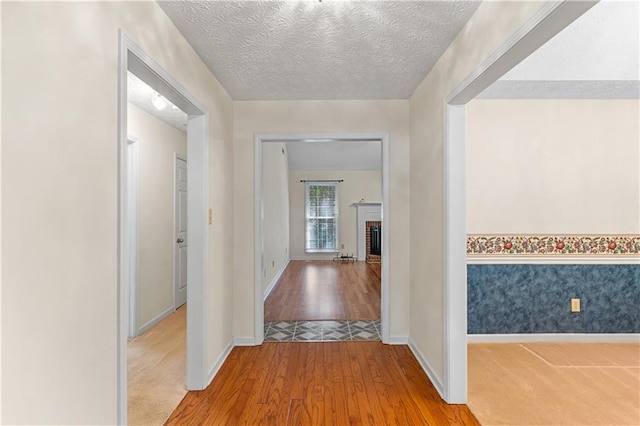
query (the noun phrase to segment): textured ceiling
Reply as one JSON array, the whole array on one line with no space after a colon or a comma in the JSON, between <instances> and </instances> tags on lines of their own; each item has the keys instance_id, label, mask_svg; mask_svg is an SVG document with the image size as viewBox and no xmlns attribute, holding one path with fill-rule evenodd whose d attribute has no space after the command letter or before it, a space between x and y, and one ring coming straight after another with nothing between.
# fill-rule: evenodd
<instances>
[{"instance_id":1,"label":"textured ceiling","mask_svg":"<svg viewBox=\"0 0 640 426\"><path fill-rule=\"evenodd\" d=\"M236 100L396 99L408 99L480 3L473 1L370 1L306 0L302 1L161 1L160 5L229 93Z\"/></svg>"},{"instance_id":2,"label":"textured ceiling","mask_svg":"<svg viewBox=\"0 0 640 426\"><path fill-rule=\"evenodd\" d=\"M286 142L290 170L381 170L381 142L363 141L323 141L321 142Z\"/></svg>"},{"instance_id":3,"label":"textured ceiling","mask_svg":"<svg viewBox=\"0 0 640 426\"><path fill-rule=\"evenodd\" d=\"M132 73L128 71L127 84L127 101L158 118L162 121L172 126L185 133L187 130L187 114L181 110L172 103L166 99L166 106L159 111L153 104L152 98L154 94L154 90Z\"/></svg>"}]
</instances>

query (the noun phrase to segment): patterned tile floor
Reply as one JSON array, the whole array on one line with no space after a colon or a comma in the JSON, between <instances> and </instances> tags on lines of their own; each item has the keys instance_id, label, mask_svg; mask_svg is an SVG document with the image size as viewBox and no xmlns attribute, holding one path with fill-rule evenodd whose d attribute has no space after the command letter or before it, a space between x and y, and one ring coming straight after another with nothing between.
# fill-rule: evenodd
<instances>
[{"instance_id":1,"label":"patterned tile floor","mask_svg":"<svg viewBox=\"0 0 640 426\"><path fill-rule=\"evenodd\" d=\"M338 321L283 321L265 322L264 329L265 341L275 342L286 341L323 342L321 341L381 340L380 333L380 320L342 320Z\"/></svg>"}]
</instances>

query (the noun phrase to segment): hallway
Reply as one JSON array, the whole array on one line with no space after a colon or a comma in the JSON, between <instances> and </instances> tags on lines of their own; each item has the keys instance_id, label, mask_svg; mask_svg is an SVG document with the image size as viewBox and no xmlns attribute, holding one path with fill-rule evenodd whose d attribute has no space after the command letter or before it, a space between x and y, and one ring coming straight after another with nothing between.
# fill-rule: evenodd
<instances>
[{"instance_id":1,"label":"hallway","mask_svg":"<svg viewBox=\"0 0 640 426\"><path fill-rule=\"evenodd\" d=\"M380 320L380 283L381 263L330 261L291 261L277 284L265 302L264 313L265 321L286 321L355 320Z\"/></svg>"},{"instance_id":2,"label":"hallway","mask_svg":"<svg viewBox=\"0 0 640 426\"><path fill-rule=\"evenodd\" d=\"M189 392L168 420L166 425L199 424L263 424L272 425L329 424L339 425L354 424L394 424L479 425L474 416L465 405L448 405L442 400L407 346L384 345L379 342L357 342L299 343L266 343L260 346L234 348L214 380L203 392Z\"/></svg>"}]
</instances>

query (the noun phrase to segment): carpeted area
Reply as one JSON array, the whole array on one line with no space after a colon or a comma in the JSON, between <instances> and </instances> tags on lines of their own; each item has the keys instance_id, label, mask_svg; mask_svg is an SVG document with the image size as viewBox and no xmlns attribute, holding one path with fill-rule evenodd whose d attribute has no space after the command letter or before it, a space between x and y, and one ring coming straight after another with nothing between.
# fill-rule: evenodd
<instances>
[{"instance_id":1,"label":"carpeted area","mask_svg":"<svg viewBox=\"0 0 640 426\"><path fill-rule=\"evenodd\" d=\"M640 343L625 344L595 343L582 344L574 343L533 343L529 344L468 344L469 386L469 407L482 425L640 425Z\"/></svg>"},{"instance_id":2,"label":"carpeted area","mask_svg":"<svg viewBox=\"0 0 640 426\"><path fill-rule=\"evenodd\" d=\"M129 341L127 350L128 372L128 425L162 425L187 393L185 386L186 378L186 304L174 313L140 336Z\"/></svg>"}]
</instances>

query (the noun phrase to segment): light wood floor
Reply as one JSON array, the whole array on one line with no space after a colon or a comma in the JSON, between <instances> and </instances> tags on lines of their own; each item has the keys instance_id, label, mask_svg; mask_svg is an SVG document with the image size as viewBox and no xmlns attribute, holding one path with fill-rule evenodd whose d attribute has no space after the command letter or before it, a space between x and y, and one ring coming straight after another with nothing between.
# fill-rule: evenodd
<instances>
[{"instance_id":1,"label":"light wood floor","mask_svg":"<svg viewBox=\"0 0 640 426\"><path fill-rule=\"evenodd\" d=\"M291 261L274 289L266 301L264 309L265 321L292 320L371 320L380 319L380 264L362 262L320 261Z\"/></svg>"},{"instance_id":2,"label":"light wood floor","mask_svg":"<svg viewBox=\"0 0 640 426\"><path fill-rule=\"evenodd\" d=\"M186 379L186 304L174 313L143 334L129 341L127 348L128 398L128 425L162 425L187 392L185 387Z\"/></svg>"},{"instance_id":3,"label":"light wood floor","mask_svg":"<svg viewBox=\"0 0 640 426\"><path fill-rule=\"evenodd\" d=\"M235 347L210 386L204 391L188 393L168 421L167 425L296 425L307 424L330 425L365 424L374 425L478 425L477 421L465 405L445 405L420 367L407 346L390 346L375 342L298 343L266 343L259 347Z\"/></svg>"},{"instance_id":4,"label":"light wood floor","mask_svg":"<svg viewBox=\"0 0 640 426\"><path fill-rule=\"evenodd\" d=\"M529 344L468 344L468 374L469 406L480 422L485 425L640 425L640 344L570 343L533 343Z\"/></svg>"}]
</instances>

